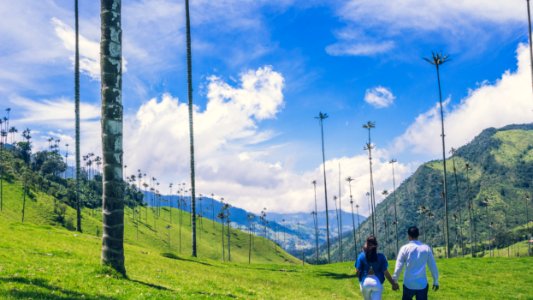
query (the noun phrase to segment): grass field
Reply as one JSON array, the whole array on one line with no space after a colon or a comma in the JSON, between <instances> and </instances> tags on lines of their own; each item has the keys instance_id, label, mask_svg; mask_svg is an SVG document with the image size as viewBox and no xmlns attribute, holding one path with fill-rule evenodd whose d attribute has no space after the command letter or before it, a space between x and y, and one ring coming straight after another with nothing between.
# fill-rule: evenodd
<instances>
[{"instance_id":1,"label":"grass field","mask_svg":"<svg viewBox=\"0 0 533 300\"><path fill-rule=\"evenodd\" d=\"M19 222L20 210L16 205L20 198L18 186L9 186L6 192L9 196L0 215L0 299L198 299L207 298L230 299L361 299L352 263L340 263L320 266L302 265L294 258L277 248L270 242L257 238L252 264L247 264L246 234L235 232L235 248L232 252L236 262L221 262L219 237L204 223L205 234L200 241L200 258L194 259L188 256L189 243L184 242L182 255L173 244L169 246L165 236L151 232L148 225L137 241L135 227L130 224L127 229L126 256L127 279L121 278L111 271L101 267L99 261L101 241L93 232L81 234L53 225L48 218L46 210L51 204L46 195L38 195L35 202L31 201L25 224ZM441 275L439 292L430 292L431 299L533 299L533 257L498 257L494 258L473 258L437 260ZM84 219L87 230L98 223L98 218L87 211ZM392 291L387 283L384 299L400 299L400 293ZM164 228L165 224L160 218L157 227ZM172 238L177 233L171 230ZM148 223L151 221L149 210Z\"/></svg>"}]
</instances>

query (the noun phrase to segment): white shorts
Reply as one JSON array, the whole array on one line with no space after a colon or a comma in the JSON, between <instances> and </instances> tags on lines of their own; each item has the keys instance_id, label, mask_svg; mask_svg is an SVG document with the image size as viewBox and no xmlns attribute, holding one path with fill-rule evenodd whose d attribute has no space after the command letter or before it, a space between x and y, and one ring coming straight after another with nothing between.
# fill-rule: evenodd
<instances>
[{"instance_id":1,"label":"white shorts","mask_svg":"<svg viewBox=\"0 0 533 300\"><path fill-rule=\"evenodd\" d=\"M377 277L378 276L372 275L368 275L365 279L360 285L361 291L364 299L367 300L378 300L382 299L383 286Z\"/></svg>"}]
</instances>

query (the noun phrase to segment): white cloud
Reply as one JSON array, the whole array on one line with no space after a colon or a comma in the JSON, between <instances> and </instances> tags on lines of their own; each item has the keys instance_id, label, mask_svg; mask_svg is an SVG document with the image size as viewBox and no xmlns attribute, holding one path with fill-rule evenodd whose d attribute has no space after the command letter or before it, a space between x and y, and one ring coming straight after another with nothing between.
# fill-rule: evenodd
<instances>
[{"instance_id":1,"label":"white cloud","mask_svg":"<svg viewBox=\"0 0 533 300\"><path fill-rule=\"evenodd\" d=\"M377 86L366 90L364 100L369 104L376 108L384 108L388 107L393 104L396 97L393 94L390 90L382 86Z\"/></svg>"},{"instance_id":2,"label":"white cloud","mask_svg":"<svg viewBox=\"0 0 533 300\"><path fill-rule=\"evenodd\" d=\"M522 45L517 49L518 69L514 72L507 71L493 84L485 83L477 89L470 91L468 96L457 105L453 107L445 106L445 125L446 143L448 148L461 146L468 142L484 129L490 127L500 127L510 124L529 123L533 122L533 100L531 88L531 70L527 47ZM398 151L408 151L434 157L440 153L441 146L440 133L441 129L439 110L437 103L432 109L418 116L402 135L396 139L394 146Z\"/></svg>"},{"instance_id":3,"label":"white cloud","mask_svg":"<svg viewBox=\"0 0 533 300\"><path fill-rule=\"evenodd\" d=\"M351 0L342 2L337 8L337 15L347 25L336 33L339 42L328 47L327 52L332 55L372 55L391 51L395 42L402 40L411 41L418 38L422 35L459 47L468 49L472 42L476 42L476 50L480 51L482 44L489 42L492 35L498 37L500 42L502 37L512 31L512 27L523 26L525 22L525 11L526 7L524 1L493 1L475 0L451 1L429 0L425 1L413 0L399 0L394 2L367 0Z\"/></svg>"},{"instance_id":4,"label":"white cloud","mask_svg":"<svg viewBox=\"0 0 533 300\"><path fill-rule=\"evenodd\" d=\"M99 42L90 40L80 34L79 37L80 67L80 71L88 74L92 79L99 79L100 75L100 59L99 55L100 53ZM61 40L64 46L72 55L70 59L74 64L75 38L75 33L73 28L56 18L52 18L51 21L54 27L56 36Z\"/></svg>"},{"instance_id":5,"label":"white cloud","mask_svg":"<svg viewBox=\"0 0 533 300\"><path fill-rule=\"evenodd\" d=\"M383 42L361 43L339 43L327 46L325 51L329 54L333 56L341 56L345 55L356 56L371 56L387 52L393 48L394 48L394 43L390 41Z\"/></svg>"}]
</instances>

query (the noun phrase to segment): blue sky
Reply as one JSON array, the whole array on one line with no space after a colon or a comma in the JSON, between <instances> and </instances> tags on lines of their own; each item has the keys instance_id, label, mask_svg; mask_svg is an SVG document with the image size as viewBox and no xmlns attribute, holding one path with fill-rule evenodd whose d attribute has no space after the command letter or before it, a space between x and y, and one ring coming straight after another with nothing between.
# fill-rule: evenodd
<instances>
[{"instance_id":1,"label":"blue sky","mask_svg":"<svg viewBox=\"0 0 533 300\"><path fill-rule=\"evenodd\" d=\"M383 3L371 0L334 1L264 0L192 0L193 74L196 110L199 191L224 197L235 205L255 211L267 207L273 211L311 210L313 201L311 181L320 178L321 160L319 126L314 118L320 110L330 115L325 124L328 179L332 196L338 194L338 164L342 169L342 177L351 176L358 179L353 185L355 199L363 204L367 185L367 162L363 149L367 134L360 126L368 120L377 122L372 137L376 146L376 185L379 190L392 188L389 159L398 158L397 182L411 174L421 162L440 158L440 130L435 108L438 101L435 69L422 59L435 51L447 52L453 59L442 68L443 93L446 100L447 148L464 145L484 128L532 121L531 72L527 54L527 25L525 1L442 1L400 0ZM188 181L184 15L182 1L159 0L145 1L123 0L123 11L125 138L125 160L131 170L139 168L160 179L162 183ZM72 1L47 0L35 2L27 0L2 3L0 8L0 96L4 107L12 106L14 126L33 128L35 147L46 147L46 137L57 136L65 143L72 141L73 127L73 22ZM82 153L99 152L99 2L80 0L81 55L82 59L81 97L83 102ZM347 199L347 186L342 183L342 198ZM347 200L342 207L348 211Z\"/></svg>"}]
</instances>

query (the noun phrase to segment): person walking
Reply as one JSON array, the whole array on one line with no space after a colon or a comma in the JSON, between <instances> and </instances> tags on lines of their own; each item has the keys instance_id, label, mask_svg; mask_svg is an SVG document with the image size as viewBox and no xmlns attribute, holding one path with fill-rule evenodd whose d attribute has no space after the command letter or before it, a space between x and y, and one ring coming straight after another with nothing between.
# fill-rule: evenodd
<instances>
[{"instance_id":1,"label":"person walking","mask_svg":"<svg viewBox=\"0 0 533 300\"><path fill-rule=\"evenodd\" d=\"M388 267L388 263L384 254L377 252L378 240L373 236L369 236L366 241L361 254L359 255L355 264L356 271L360 284L361 291L365 300L377 300L381 299L383 289L382 285L386 278L391 284L394 291L399 289L398 284L394 282L390 274L387 269Z\"/></svg>"},{"instance_id":2,"label":"person walking","mask_svg":"<svg viewBox=\"0 0 533 300\"><path fill-rule=\"evenodd\" d=\"M417 300L426 300L428 296L428 281L426 275L426 265L428 266L433 278L433 290L436 291L439 289L438 276L438 271L434 257L431 248L418 240L419 230L415 225L408 229L408 235L409 243L401 247L398 254L395 269L392 278L395 283L398 284L398 278L405 265L405 271L403 281L403 293L402 300L411 300L415 295Z\"/></svg>"}]
</instances>

